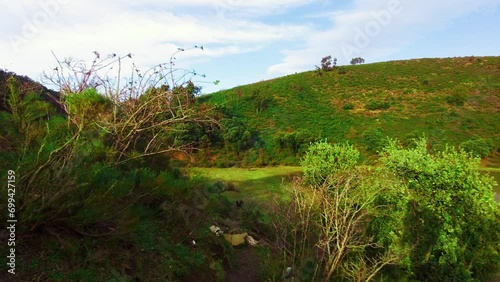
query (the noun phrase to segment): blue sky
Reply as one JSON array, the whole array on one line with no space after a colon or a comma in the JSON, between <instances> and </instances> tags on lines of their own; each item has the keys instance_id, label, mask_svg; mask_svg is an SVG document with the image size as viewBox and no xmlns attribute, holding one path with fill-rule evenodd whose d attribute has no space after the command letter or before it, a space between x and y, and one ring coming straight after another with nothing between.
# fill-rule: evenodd
<instances>
[{"instance_id":1,"label":"blue sky","mask_svg":"<svg viewBox=\"0 0 500 282\"><path fill-rule=\"evenodd\" d=\"M101 53L134 54L131 61L144 70L156 64L167 62L177 47L204 46L204 51L194 49L177 55L177 66L194 70L207 76L200 85L206 93L313 69L324 56L331 55L338 58L339 64L348 64L352 57L364 57L366 63L410 58L500 55L500 0L342 0L338 1L316 0L258 0L254 1L232 0L176 0L170 1L154 0L136 1L114 0L36 0L10 1L2 0L0 14L0 67L39 80L43 71L50 71L56 64L51 51L61 58L70 57L87 60L92 60L92 51L96 50ZM216 80L221 80L218 85L210 84Z\"/></svg>"}]
</instances>

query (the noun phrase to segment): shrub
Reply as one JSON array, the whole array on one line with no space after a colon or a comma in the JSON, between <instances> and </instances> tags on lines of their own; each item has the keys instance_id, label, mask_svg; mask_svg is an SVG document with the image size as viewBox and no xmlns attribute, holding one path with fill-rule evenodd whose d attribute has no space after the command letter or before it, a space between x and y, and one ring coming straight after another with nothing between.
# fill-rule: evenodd
<instances>
[{"instance_id":1,"label":"shrub","mask_svg":"<svg viewBox=\"0 0 500 282\"><path fill-rule=\"evenodd\" d=\"M301 281L369 281L376 277L386 263L398 263L398 258L392 250L384 248L380 240L381 236L371 236L377 232L369 232L369 222L382 217L389 217L387 204L382 205L378 203L378 196L391 194L388 185L377 185L381 182L375 179L387 179L384 175L378 175L370 176L368 170L353 168L340 171L333 171L326 175L322 184L313 184L312 188L298 180L293 182L290 189L291 201L273 201L274 205L271 205L274 233L277 237L275 246L284 261L280 268L285 269L292 261L295 275ZM389 226L393 228L401 225L387 220Z\"/></svg>"},{"instance_id":2,"label":"shrub","mask_svg":"<svg viewBox=\"0 0 500 282\"><path fill-rule=\"evenodd\" d=\"M350 103L346 103L348 104L344 104L343 109L346 110L352 110L354 109L354 105Z\"/></svg>"},{"instance_id":3,"label":"shrub","mask_svg":"<svg viewBox=\"0 0 500 282\"><path fill-rule=\"evenodd\" d=\"M451 105L458 106L462 106L464 105L471 90L470 86L469 86L465 84L458 84L451 89L451 94L446 97L446 102L450 104Z\"/></svg>"},{"instance_id":4,"label":"shrub","mask_svg":"<svg viewBox=\"0 0 500 282\"><path fill-rule=\"evenodd\" d=\"M451 105L458 106L463 106L465 103L467 99L467 95L463 93L454 93L446 97L446 102Z\"/></svg>"},{"instance_id":5,"label":"shrub","mask_svg":"<svg viewBox=\"0 0 500 282\"><path fill-rule=\"evenodd\" d=\"M363 132L362 137L365 144L366 149L369 151L374 153L378 153L384 146L386 144L386 140L384 135L379 129L375 128L371 128Z\"/></svg>"},{"instance_id":6,"label":"shrub","mask_svg":"<svg viewBox=\"0 0 500 282\"><path fill-rule=\"evenodd\" d=\"M406 256L402 264L418 281L489 281L500 268L500 244L500 228L498 224L500 217L499 204L494 200L492 192L494 182L493 178L478 172L479 160L462 151L458 152L450 147L433 155L428 153L426 139L420 139L414 149L405 149L391 141L385 151L382 160L388 170L399 178L401 184L405 186L404 193L408 196L402 233L402 247Z\"/></svg>"},{"instance_id":7,"label":"shrub","mask_svg":"<svg viewBox=\"0 0 500 282\"><path fill-rule=\"evenodd\" d=\"M369 110L384 110L389 108L391 104L385 101L371 101L365 104L365 108Z\"/></svg>"},{"instance_id":8,"label":"shrub","mask_svg":"<svg viewBox=\"0 0 500 282\"><path fill-rule=\"evenodd\" d=\"M478 139L474 139L466 141L460 144L460 148L466 152L478 157L484 158L488 156L493 151L494 147L492 140L480 138Z\"/></svg>"},{"instance_id":9,"label":"shrub","mask_svg":"<svg viewBox=\"0 0 500 282\"><path fill-rule=\"evenodd\" d=\"M327 176L343 170L349 169L355 166L360 155L358 151L353 146L346 143L331 145L325 141L320 141L311 145L308 149L304 158L302 159L301 164L304 169L304 178L306 183L311 184L316 184L321 183L325 180Z\"/></svg>"}]
</instances>

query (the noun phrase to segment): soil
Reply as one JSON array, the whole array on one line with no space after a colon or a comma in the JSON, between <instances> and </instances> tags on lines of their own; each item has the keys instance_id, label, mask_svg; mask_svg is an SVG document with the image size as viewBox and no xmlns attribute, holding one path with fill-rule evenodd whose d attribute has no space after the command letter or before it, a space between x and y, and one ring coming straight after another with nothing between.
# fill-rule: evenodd
<instances>
[{"instance_id":1,"label":"soil","mask_svg":"<svg viewBox=\"0 0 500 282\"><path fill-rule=\"evenodd\" d=\"M235 265L231 268L226 271L226 275L225 282L258 282L262 281L261 274L261 270L258 258L256 254L255 255L255 250L250 247L243 248L234 250L235 260Z\"/></svg>"}]
</instances>

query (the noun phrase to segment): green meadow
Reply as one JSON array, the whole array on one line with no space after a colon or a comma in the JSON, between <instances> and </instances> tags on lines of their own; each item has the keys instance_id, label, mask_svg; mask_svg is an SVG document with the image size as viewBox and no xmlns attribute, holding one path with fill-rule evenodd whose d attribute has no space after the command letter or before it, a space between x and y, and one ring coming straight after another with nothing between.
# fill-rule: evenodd
<instances>
[{"instance_id":1,"label":"green meadow","mask_svg":"<svg viewBox=\"0 0 500 282\"><path fill-rule=\"evenodd\" d=\"M231 182L235 187L237 191L228 191L224 193L231 201L240 200L248 200L257 202L261 201L265 201L270 194L284 195L286 190L284 186L289 183L294 175L300 175L302 171L302 167L278 166L278 167L246 168L193 168L189 169L189 173L194 176L200 176L213 181L221 180L227 182Z\"/></svg>"}]
</instances>

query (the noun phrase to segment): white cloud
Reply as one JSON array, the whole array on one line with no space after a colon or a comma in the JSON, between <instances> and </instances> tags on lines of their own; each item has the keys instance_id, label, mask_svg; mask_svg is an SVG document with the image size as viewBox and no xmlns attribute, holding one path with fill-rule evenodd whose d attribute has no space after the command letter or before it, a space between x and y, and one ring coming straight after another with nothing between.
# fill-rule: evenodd
<instances>
[{"instance_id":1,"label":"white cloud","mask_svg":"<svg viewBox=\"0 0 500 282\"><path fill-rule=\"evenodd\" d=\"M187 67L203 56L215 57L257 51L267 44L282 40L293 40L308 32L310 27L295 23L275 25L267 24L251 17L258 11L272 11L288 5L299 5L304 2L296 0L257 1L251 2L232 0L208 1L199 0L173 1L148 0L139 2L120 0L114 1L85 0L28 0L8 2L0 14L6 21L0 30L9 36L0 38L0 68L5 68L34 77L56 63L50 52L53 51L61 58L72 56L80 58L91 58L94 49L103 53L134 54L137 65L144 68L158 63L167 62L177 47L188 47L196 45L205 45L206 52L187 52L181 55L183 61L179 63ZM201 12L195 8L206 7L210 12ZM179 10L174 12L174 8L186 8ZM218 11L225 11L223 17Z\"/></svg>"},{"instance_id":2,"label":"white cloud","mask_svg":"<svg viewBox=\"0 0 500 282\"><path fill-rule=\"evenodd\" d=\"M368 57L371 61L387 58L401 48L409 44L417 37L428 32L444 28L458 18L471 14L498 7L500 3L495 0L451 0L433 1L429 0L415 1L393 0L356 0L352 9L348 10L329 12L325 12L320 15L312 15L312 19L322 16L330 20L331 26L325 30L313 31L304 39L305 47L300 49L283 51L284 57L282 62L268 68L268 73L272 75L284 74L312 69L314 65L319 63L320 59L328 54L338 57L340 64L347 64L352 57L359 56Z\"/></svg>"}]
</instances>

